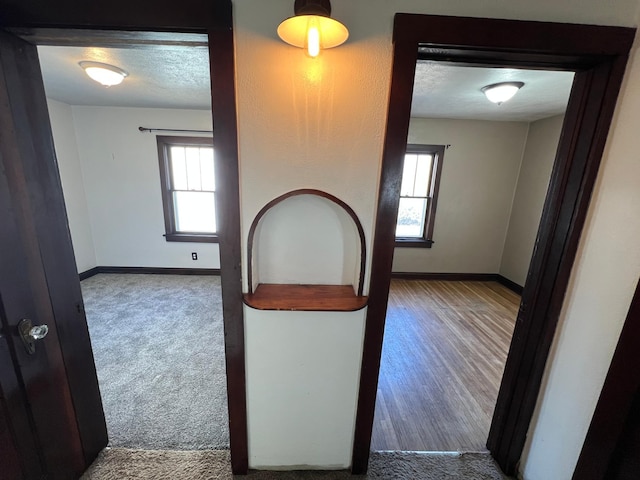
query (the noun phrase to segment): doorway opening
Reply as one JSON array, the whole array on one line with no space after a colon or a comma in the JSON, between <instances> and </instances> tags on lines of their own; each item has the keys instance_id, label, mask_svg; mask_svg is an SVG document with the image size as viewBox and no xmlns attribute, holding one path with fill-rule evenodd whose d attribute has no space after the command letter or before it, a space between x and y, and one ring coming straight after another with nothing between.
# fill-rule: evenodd
<instances>
[{"instance_id":1,"label":"doorway opening","mask_svg":"<svg viewBox=\"0 0 640 480\"><path fill-rule=\"evenodd\" d=\"M544 205L573 79L573 72L473 66L418 60L415 73L407 152L404 162L397 235L407 232L406 224L432 221L427 237L408 243L406 237L397 237L387 311L371 447L375 450L438 451L473 452L485 451L491 421ZM438 182L437 199L424 184L427 206L438 201L434 222L426 208L412 208L402 204L408 191L404 184L419 186L421 182ZM512 99L499 105L489 102L482 90L486 85L516 81L524 84ZM431 169L412 168L420 145L441 145L444 149ZM427 229L417 227L416 237Z\"/></svg>"},{"instance_id":2,"label":"doorway opening","mask_svg":"<svg viewBox=\"0 0 640 480\"><path fill-rule=\"evenodd\" d=\"M458 64L572 71L575 75L548 193L546 198L533 256L525 285L487 442L487 448L506 474L514 474L520 459L540 389L547 359L554 335L590 199L634 33L634 29L505 20L404 14L397 14L394 23L394 61L376 220L371 281L366 323L353 453L353 473L366 473L374 418L376 395L393 258L402 168L409 128L414 75L418 59Z\"/></svg>"},{"instance_id":3,"label":"doorway opening","mask_svg":"<svg viewBox=\"0 0 640 480\"><path fill-rule=\"evenodd\" d=\"M200 145L177 146L168 168L172 182L182 165L188 186L173 196L190 203L186 215L203 210L197 218L175 216L184 224L214 226L205 232L197 232L185 241L170 241L163 214L163 179L157 137L183 139L186 134L211 143L211 89L207 36L197 35L181 35L180 46L158 38L145 44L125 43L117 47L85 46L38 46L38 50L73 246L82 288L85 309L107 425L110 446L149 449L229 449L229 435L219 250L215 228L215 175L213 149ZM89 78L78 63L90 60L117 66L129 73L122 84L106 88ZM162 130L158 132L140 131L140 127Z\"/></svg>"}]
</instances>

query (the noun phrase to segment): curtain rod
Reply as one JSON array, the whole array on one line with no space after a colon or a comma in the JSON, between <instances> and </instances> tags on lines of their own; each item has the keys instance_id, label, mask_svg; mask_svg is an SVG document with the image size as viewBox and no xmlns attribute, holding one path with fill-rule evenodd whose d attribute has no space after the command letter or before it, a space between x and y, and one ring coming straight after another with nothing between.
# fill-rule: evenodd
<instances>
[{"instance_id":1,"label":"curtain rod","mask_svg":"<svg viewBox=\"0 0 640 480\"><path fill-rule=\"evenodd\" d=\"M180 129L176 129L154 128L150 128L139 126L138 129L141 132L171 132L194 133L206 133L211 134L214 132L211 130L200 130Z\"/></svg>"}]
</instances>

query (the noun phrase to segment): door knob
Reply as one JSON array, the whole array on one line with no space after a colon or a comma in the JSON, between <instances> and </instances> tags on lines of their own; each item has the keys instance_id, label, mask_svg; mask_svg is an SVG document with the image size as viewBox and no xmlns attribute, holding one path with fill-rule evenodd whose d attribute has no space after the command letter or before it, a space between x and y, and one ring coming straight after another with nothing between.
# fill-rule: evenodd
<instances>
[{"instance_id":1,"label":"door knob","mask_svg":"<svg viewBox=\"0 0 640 480\"><path fill-rule=\"evenodd\" d=\"M31 320L27 319L22 319L18 325L18 330L26 350L30 354L35 354L35 341L40 340L46 337L48 333L48 327L46 324L35 326L33 325Z\"/></svg>"}]
</instances>

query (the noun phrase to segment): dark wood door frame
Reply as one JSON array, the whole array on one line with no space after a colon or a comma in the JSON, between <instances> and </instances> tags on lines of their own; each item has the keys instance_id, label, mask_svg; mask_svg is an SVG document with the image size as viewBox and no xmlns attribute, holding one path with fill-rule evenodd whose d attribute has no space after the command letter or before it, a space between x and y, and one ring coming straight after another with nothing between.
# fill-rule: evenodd
<instances>
[{"instance_id":1,"label":"dark wood door frame","mask_svg":"<svg viewBox=\"0 0 640 480\"><path fill-rule=\"evenodd\" d=\"M122 36L121 31L131 32L131 38L136 38L135 32L158 32L197 33L208 35L212 92L212 114L215 127L214 140L216 147L216 169L219 179L218 189L221 200L217 212L221 229L219 240L222 277L222 288L232 469L235 474L246 474L248 466L243 312L242 304L239 183L235 92L235 73L232 4L231 0L184 0L179 3L168 0L96 0L89 2L82 0L66 0L55 2L36 0L0 0L0 27L18 34L33 43L60 44L74 44L83 39L88 42L94 40L107 44ZM86 409L81 382L71 382L75 409L78 413ZM73 344L61 337L60 341L63 351L73 352ZM92 30L99 30L100 34L92 35ZM88 451L92 451L89 445L83 445ZM69 31L79 32L69 35Z\"/></svg>"},{"instance_id":2,"label":"dark wood door frame","mask_svg":"<svg viewBox=\"0 0 640 480\"><path fill-rule=\"evenodd\" d=\"M618 477L615 474L616 463L620 460L620 452L624 447L626 427L632 423L628 421L635 401L637 405L640 394L640 329L640 282L637 287L609 369L573 476L573 480L601 480Z\"/></svg>"},{"instance_id":3,"label":"dark wood door frame","mask_svg":"<svg viewBox=\"0 0 640 480\"><path fill-rule=\"evenodd\" d=\"M393 255L403 156L407 141L415 67L417 59L470 65L487 65L576 71L576 73L541 222L489 435L487 446L505 473L515 473L525 442L578 244L635 30L628 28L405 14L396 14L394 26L394 51L391 87L372 256L372 268L354 441L352 473L363 473L367 470Z\"/></svg>"}]
</instances>

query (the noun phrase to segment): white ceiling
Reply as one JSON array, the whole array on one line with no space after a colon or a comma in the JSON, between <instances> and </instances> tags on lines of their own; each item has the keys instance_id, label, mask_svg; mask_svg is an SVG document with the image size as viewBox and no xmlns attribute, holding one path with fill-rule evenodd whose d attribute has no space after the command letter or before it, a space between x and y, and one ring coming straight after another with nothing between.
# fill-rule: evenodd
<instances>
[{"instance_id":1,"label":"white ceiling","mask_svg":"<svg viewBox=\"0 0 640 480\"><path fill-rule=\"evenodd\" d=\"M153 46L133 48L100 48L39 46L38 50L47 97L72 105L117 106L164 108L209 109L211 104L210 93L208 51L207 46ZM95 61L113 65L123 69L129 73L122 84L107 88L90 79L77 63L83 60Z\"/></svg>"},{"instance_id":2,"label":"white ceiling","mask_svg":"<svg viewBox=\"0 0 640 480\"><path fill-rule=\"evenodd\" d=\"M460 118L505 121L533 121L563 113L566 107L574 76L573 72L563 72L519 69L454 66L437 63L419 61L416 68L412 106L412 116L427 118ZM513 98L499 106L488 101L481 90L484 86L505 81L520 81L526 83Z\"/></svg>"},{"instance_id":3,"label":"white ceiling","mask_svg":"<svg viewBox=\"0 0 640 480\"><path fill-rule=\"evenodd\" d=\"M72 105L119 106L163 108L210 109L208 50L203 46L160 46L156 45L133 48L97 48L42 46L38 48L47 97ZM413 117L475 119L509 121L533 121L562 113L565 109L574 73L495 68L464 67L419 61L416 70L412 113ZM130 74L121 85L106 88L88 78L78 64L82 59L112 64L125 70ZM513 99L499 106L489 102L481 91L483 86L493 83L515 80L525 82L524 86Z\"/></svg>"}]
</instances>

